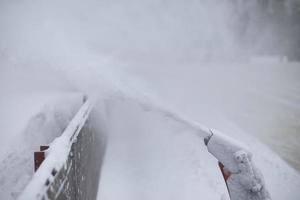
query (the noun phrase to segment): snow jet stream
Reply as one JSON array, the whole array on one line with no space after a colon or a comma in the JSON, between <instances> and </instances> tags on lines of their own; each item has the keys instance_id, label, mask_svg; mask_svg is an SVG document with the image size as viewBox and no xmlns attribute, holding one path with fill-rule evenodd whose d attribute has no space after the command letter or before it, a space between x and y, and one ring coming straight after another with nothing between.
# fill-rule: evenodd
<instances>
[{"instance_id":1,"label":"snow jet stream","mask_svg":"<svg viewBox=\"0 0 300 200\"><path fill-rule=\"evenodd\" d=\"M180 113L179 113L165 105L163 105L156 101L152 98L149 96L137 91L135 91L134 95L133 93L128 91L134 91L133 88L129 89L124 87L122 89L121 88L122 94L120 98L124 99L123 98L135 101L146 111L153 111L158 113L165 117L173 120L186 126L190 129L192 129L194 134L195 134L199 137L203 138L203 139L211 135L211 133L210 128L207 127L187 117Z\"/></svg>"}]
</instances>

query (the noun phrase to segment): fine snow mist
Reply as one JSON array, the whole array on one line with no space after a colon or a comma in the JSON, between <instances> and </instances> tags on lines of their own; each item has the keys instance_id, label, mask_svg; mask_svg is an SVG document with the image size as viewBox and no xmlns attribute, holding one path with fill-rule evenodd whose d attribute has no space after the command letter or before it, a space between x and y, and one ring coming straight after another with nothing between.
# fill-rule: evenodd
<instances>
[{"instance_id":1,"label":"fine snow mist","mask_svg":"<svg viewBox=\"0 0 300 200\"><path fill-rule=\"evenodd\" d=\"M298 16L296 11L299 6L296 1L288 0L283 5L270 0L263 4L259 1L228 0L224 1L210 0L187 1L179 0L132 0L124 2L120 0L108 1L101 1L89 0L84 3L78 0L50 1L35 1L31 0L15 1L1 0L0 12L1 38L0 54L32 62L43 62L48 65L61 68L68 66L72 69L76 65L83 65L93 55L107 59L114 57L129 62L163 63L230 60L247 60L251 57L260 55L269 56L288 56L295 60L297 55L293 55L300 49L295 49L295 45L299 43L299 23L295 22Z\"/></svg>"}]
</instances>

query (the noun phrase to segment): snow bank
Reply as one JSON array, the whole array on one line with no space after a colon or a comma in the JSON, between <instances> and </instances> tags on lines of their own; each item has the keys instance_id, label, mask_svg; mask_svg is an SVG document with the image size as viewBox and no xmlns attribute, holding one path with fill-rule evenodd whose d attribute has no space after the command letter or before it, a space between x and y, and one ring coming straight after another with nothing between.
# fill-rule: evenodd
<instances>
[{"instance_id":1,"label":"snow bank","mask_svg":"<svg viewBox=\"0 0 300 200\"><path fill-rule=\"evenodd\" d=\"M54 70L50 68L39 66L46 64L36 61L28 62L14 59L14 55L4 55L0 53L0 91L1 95L0 102L0 135L1 139L0 152L0 199L6 199L8 200L15 199L24 188L33 174L33 152L39 149L39 145L46 145L53 141L54 138L60 135L79 108L82 103L82 93L74 89L74 86L67 80L62 72Z\"/></svg>"},{"instance_id":2,"label":"snow bank","mask_svg":"<svg viewBox=\"0 0 300 200\"><path fill-rule=\"evenodd\" d=\"M39 149L39 145L47 145L56 137L60 135L74 115L82 102L82 95L75 93L49 93L45 94L27 94L10 95L2 98L3 101L0 105L2 111L1 114L1 131L0 172L0 199L15 199L24 188L33 174L34 167L33 164L33 152Z\"/></svg>"}]
</instances>

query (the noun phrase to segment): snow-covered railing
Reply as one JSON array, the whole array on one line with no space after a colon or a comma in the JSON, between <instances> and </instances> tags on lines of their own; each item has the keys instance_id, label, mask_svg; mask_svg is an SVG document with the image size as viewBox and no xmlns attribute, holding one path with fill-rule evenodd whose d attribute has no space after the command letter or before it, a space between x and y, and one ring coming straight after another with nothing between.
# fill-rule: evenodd
<instances>
[{"instance_id":1,"label":"snow-covered railing","mask_svg":"<svg viewBox=\"0 0 300 200\"><path fill-rule=\"evenodd\" d=\"M97 157L101 154L96 137L98 137L89 121L89 116L93 106L89 100L86 100L61 136L57 138L49 145L49 149L45 151L46 158L34 175L32 179L19 197L19 200L40 200L49 199L53 200L60 199L91 199L89 196L97 194L91 191L91 184L97 185L98 181L101 162L101 159Z\"/></svg>"}]
</instances>

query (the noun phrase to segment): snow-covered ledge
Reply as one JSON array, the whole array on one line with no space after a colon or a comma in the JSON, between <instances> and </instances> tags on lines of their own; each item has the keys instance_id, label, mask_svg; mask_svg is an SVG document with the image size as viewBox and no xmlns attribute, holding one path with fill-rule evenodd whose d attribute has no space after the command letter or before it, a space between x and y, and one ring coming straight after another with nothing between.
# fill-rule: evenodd
<instances>
[{"instance_id":1,"label":"snow-covered ledge","mask_svg":"<svg viewBox=\"0 0 300 200\"><path fill-rule=\"evenodd\" d=\"M59 172L63 171L63 173L70 172L73 163L68 161L73 155L72 149L74 142L76 142L78 136L86 123L93 106L89 100L86 100L70 123L61 136L57 138L50 144L50 148L46 152L46 158L41 165L34 175L32 179L27 186L18 199L21 200L48 199L49 189L51 190L52 185L55 181L56 177L64 175ZM58 188L58 191L64 187L64 179L63 182L60 182L60 188Z\"/></svg>"}]
</instances>

